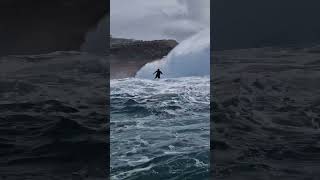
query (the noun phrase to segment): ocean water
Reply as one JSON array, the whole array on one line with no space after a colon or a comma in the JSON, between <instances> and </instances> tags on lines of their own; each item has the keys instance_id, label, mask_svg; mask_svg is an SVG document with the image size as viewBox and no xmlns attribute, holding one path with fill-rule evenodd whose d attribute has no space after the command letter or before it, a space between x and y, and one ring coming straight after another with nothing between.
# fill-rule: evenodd
<instances>
[{"instance_id":1,"label":"ocean water","mask_svg":"<svg viewBox=\"0 0 320 180\"><path fill-rule=\"evenodd\" d=\"M209 179L210 127L210 78L207 76L197 77L187 77L152 80L136 78L131 78L111 80L111 112L110 127L111 133L110 137L111 171L111 179L115 180L122 179L131 179L150 180L163 179L170 180L189 179L203 180Z\"/></svg>"},{"instance_id":2,"label":"ocean water","mask_svg":"<svg viewBox=\"0 0 320 180\"><path fill-rule=\"evenodd\" d=\"M21 55L13 55L0 57L0 152L0 179L27 179L38 180L61 179L106 179L108 175L105 170L109 154L106 138L108 130L105 94L107 89L105 72L107 59L103 56L76 51L58 51L45 54Z\"/></svg>"}]
</instances>

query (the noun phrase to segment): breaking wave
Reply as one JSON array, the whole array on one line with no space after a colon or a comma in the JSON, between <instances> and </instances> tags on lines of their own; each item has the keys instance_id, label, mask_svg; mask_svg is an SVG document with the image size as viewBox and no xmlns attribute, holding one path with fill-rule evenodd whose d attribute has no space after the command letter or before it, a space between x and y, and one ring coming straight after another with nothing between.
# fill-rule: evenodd
<instances>
[{"instance_id":1,"label":"breaking wave","mask_svg":"<svg viewBox=\"0 0 320 180\"><path fill-rule=\"evenodd\" d=\"M136 77L139 78L144 78L151 79L153 73L156 69L160 68L164 74L163 75L164 79L165 78L185 77L190 76L200 76L209 75L210 71L210 33L209 29L205 29L182 42L169 53L168 56L160 60L149 63L144 66L137 72Z\"/></svg>"}]
</instances>

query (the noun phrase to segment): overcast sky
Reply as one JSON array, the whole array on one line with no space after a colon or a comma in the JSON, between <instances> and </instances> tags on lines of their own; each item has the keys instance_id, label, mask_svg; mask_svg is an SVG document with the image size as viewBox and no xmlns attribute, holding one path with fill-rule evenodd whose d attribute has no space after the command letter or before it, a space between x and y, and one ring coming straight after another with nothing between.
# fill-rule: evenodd
<instances>
[{"instance_id":1,"label":"overcast sky","mask_svg":"<svg viewBox=\"0 0 320 180\"><path fill-rule=\"evenodd\" d=\"M209 28L210 24L210 0L111 0L110 13L110 24L111 36L116 37L144 40L165 39L175 39L180 41L205 28Z\"/></svg>"}]
</instances>

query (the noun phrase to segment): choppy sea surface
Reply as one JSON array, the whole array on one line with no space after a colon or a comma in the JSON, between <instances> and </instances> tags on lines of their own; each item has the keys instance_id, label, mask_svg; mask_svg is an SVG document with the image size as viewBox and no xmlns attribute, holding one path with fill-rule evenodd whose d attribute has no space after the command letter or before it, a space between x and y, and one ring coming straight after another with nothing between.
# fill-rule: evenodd
<instances>
[{"instance_id":1,"label":"choppy sea surface","mask_svg":"<svg viewBox=\"0 0 320 180\"><path fill-rule=\"evenodd\" d=\"M109 130L106 118L108 114L106 110L106 93L107 89L106 82L106 57L77 51L58 51L45 54L23 55L13 55L0 57L0 179L12 180L21 179L43 180L58 179L105 179L109 176L105 170L105 166L109 161L108 143L106 139Z\"/></svg>"},{"instance_id":2,"label":"choppy sea surface","mask_svg":"<svg viewBox=\"0 0 320 180\"><path fill-rule=\"evenodd\" d=\"M179 78L152 80L133 78L110 80L111 94L110 130L111 170L111 179L115 180L122 179L132 179L149 180L164 179L168 180L191 179L202 180L209 179L210 127L210 77L185 77Z\"/></svg>"}]
</instances>

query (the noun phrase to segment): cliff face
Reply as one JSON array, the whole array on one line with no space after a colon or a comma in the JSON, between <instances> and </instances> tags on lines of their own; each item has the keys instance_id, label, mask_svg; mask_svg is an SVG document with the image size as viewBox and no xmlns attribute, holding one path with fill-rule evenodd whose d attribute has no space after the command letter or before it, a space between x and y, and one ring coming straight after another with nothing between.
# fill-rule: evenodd
<instances>
[{"instance_id":1,"label":"cliff face","mask_svg":"<svg viewBox=\"0 0 320 180\"><path fill-rule=\"evenodd\" d=\"M118 78L132 77L142 66L149 62L160 59L167 55L178 43L174 40L166 40L144 41L126 40L122 39L119 44L119 39L111 39L111 44L109 60L110 60L110 75L111 79Z\"/></svg>"},{"instance_id":2,"label":"cliff face","mask_svg":"<svg viewBox=\"0 0 320 180\"><path fill-rule=\"evenodd\" d=\"M110 50L112 56L116 56L122 59L130 58L131 59L137 59L144 58L142 59L152 60L161 58L166 55L167 55L170 50L177 45L177 42L173 40L156 40L154 41L133 41L130 43L124 43L116 44L112 45Z\"/></svg>"},{"instance_id":3,"label":"cliff face","mask_svg":"<svg viewBox=\"0 0 320 180\"><path fill-rule=\"evenodd\" d=\"M56 51L79 50L85 39L86 33L95 27L99 21L101 19L109 13L109 0L59 0L49 1L33 0L29 1L15 0L6 0L0 2L0 19L1 23L0 28L0 55L17 54L33 54L46 53Z\"/></svg>"}]
</instances>

